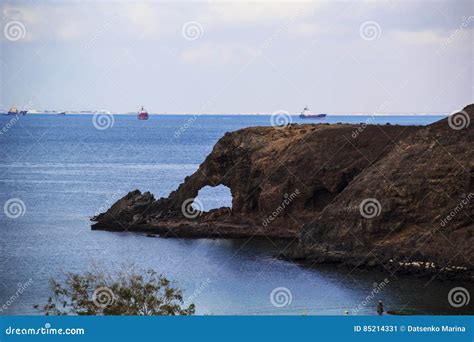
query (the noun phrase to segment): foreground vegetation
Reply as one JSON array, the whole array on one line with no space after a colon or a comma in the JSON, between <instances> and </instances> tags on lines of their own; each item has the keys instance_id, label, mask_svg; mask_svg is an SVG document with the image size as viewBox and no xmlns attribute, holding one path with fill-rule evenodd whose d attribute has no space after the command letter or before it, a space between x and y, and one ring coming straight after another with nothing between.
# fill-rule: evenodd
<instances>
[{"instance_id":1,"label":"foreground vegetation","mask_svg":"<svg viewBox=\"0 0 474 342\"><path fill-rule=\"evenodd\" d=\"M35 305L36 308L48 315L191 315L195 313L195 304L185 305L181 290L172 286L169 280L151 269L141 270L131 267L126 271L112 275L100 270L90 271L83 274L67 273L65 281L61 283L53 279L50 280L52 295L44 306Z\"/></svg>"}]
</instances>

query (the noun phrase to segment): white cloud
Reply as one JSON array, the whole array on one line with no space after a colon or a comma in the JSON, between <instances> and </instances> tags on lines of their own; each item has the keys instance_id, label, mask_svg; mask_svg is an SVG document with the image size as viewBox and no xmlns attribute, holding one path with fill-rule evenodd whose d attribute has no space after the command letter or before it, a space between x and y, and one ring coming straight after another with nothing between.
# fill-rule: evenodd
<instances>
[{"instance_id":1,"label":"white cloud","mask_svg":"<svg viewBox=\"0 0 474 342\"><path fill-rule=\"evenodd\" d=\"M206 11L204 11L200 19L210 24L254 25L265 25L282 23L284 21L307 18L312 16L317 9L328 3L322 2L292 2L288 1L280 2L268 1L266 2L241 2L225 3L221 2L210 4Z\"/></svg>"},{"instance_id":2,"label":"white cloud","mask_svg":"<svg viewBox=\"0 0 474 342\"><path fill-rule=\"evenodd\" d=\"M181 54L181 58L184 62L188 63L213 66L214 65L225 65L237 63L241 63L242 64L247 62L251 59L256 57L259 53L257 49L241 44L216 44L206 43L201 45L187 49Z\"/></svg>"},{"instance_id":3,"label":"white cloud","mask_svg":"<svg viewBox=\"0 0 474 342\"><path fill-rule=\"evenodd\" d=\"M123 13L128 22L125 25L131 24L131 27L124 26L120 29L125 31L130 30L139 36L155 39L178 30L185 21L184 13L180 9L180 8L167 6L166 4L160 5L147 2L136 2L138 3L125 4L119 13Z\"/></svg>"},{"instance_id":4,"label":"white cloud","mask_svg":"<svg viewBox=\"0 0 474 342\"><path fill-rule=\"evenodd\" d=\"M67 40L67 41L81 37L82 33L82 31L81 26L74 22L70 22L68 23L64 23L63 25L59 26L57 30L57 34L60 39Z\"/></svg>"},{"instance_id":5,"label":"white cloud","mask_svg":"<svg viewBox=\"0 0 474 342\"><path fill-rule=\"evenodd\" d=\"M417 44L415 45L424 44L440 44L447 38L434 31L428 30L418 31L413 32L405 31L393 31L392 36L398 41L407 44Z\"/></svg>"}]
</instances>

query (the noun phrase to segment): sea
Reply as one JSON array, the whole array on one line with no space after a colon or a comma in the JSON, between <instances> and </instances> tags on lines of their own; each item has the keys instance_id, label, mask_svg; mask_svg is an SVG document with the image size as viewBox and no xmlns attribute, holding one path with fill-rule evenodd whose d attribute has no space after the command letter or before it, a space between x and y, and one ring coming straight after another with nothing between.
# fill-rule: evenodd
<instances>
[{"instance_id":1,"label":"sea","mask_svg":"<svg viewBox=\"0 0 474 342\"><path fill-rule=\"evenodd\" d=\"M151 268L171 280L174 285L182 290L185 303L195 303L197 315L374 315L378 300L382 300L386 310L422 314L463 314L468 309L451 307L448 300L449 291L463 283L427 279L350 269L333 265L300 265L274 257L283 246L271 242L248 239L230 240L208 239L164 239L137 233L94 231L90 229L90 217L109 208L116 200L134 189L152 192L157 198L166 196L198 168L220 137L228 132L251 126L269 126L275 123L270 115L153 115L146 121L140 121L133 115L103 115L29 115L17 117L2 115L0 119L0 203L4 210L0 212L0 315L41 314L32 306L45 304L50 294L49 279L62 280L67 272L81 273L98 267L113 272L133 265L145 269ZM320 122L329 123L427 125L444 117L436 115L406 115L402 116L329 116ZM232 204L229 188L221 187L201 189L199 197L206 210ZM293 123L309 123L297 117L289 117Z\"/></svg>"}]
</instances>

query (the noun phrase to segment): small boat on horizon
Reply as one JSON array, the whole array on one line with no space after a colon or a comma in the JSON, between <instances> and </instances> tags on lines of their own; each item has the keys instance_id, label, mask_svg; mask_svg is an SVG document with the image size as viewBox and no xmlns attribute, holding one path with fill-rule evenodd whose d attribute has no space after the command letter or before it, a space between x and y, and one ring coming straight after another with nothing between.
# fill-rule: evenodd
<instances>
[{"instance_id":1,"label":"small boat on horizon","mask_svg":"<svg viewBox=\"0 0 474 342\"><path fill-rule=\"evenodd\" d=\"M303 110L299 116L299 117L303 119L314 118L323 118L327 116L327 114L316 114L311 112L307 106L303 109Z\"/></svg>"},{"instance_id":2,"label":"small boat on horizon","mask_svg":"<svg viewBox=\"0 0 474 342\"><path fill-rule=\"evenodd\" d=\"M12 106L9 110L7 114L8 115L26 115L27 113L27 111L26 110L22 110L18 111L18 108L17 110L16 106Z\"/></svg>"},{"instance_id":3,"label":"small boat on horizon","mask_svg":"<svg viewBox=\"0 0 474 342\"><path fill-rule=\"evenodd\" d=\"M102 109L104 110L98 110L93 112L93 114L102 114L111 115L112 113L112 112Z\"/></svg>"},{"instance_id":4,"label":"small boat on horizon","mask_svg":"<svg viewBox=\"0 0 474 342\"><path fill-rule=\"evenodd\" d=\"M141 109L138 114L138 119L141 120L148 120L149 116L148 112L145 110L143 106L142 105Z\"/></svg>"}]
</instances>

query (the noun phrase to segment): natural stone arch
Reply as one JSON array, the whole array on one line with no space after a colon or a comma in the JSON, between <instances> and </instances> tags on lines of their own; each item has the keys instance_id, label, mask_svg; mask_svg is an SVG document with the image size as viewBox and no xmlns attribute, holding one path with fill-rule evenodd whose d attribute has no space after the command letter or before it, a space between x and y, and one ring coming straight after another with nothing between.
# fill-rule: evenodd
<instances>
[{"instance_id":1,"label":"natural stone arch","mask_svg":"<svg viewBox=\"0 0 474 342\"><path fill-rule=\"evenodd\" d=\"M208 185L201 188L194 199L193 206L196 210L200 210L205 212L223 207L227 207L232 209L232 203L233 199L231 189L225 185L219 184L221 185L214 186Z\"/></svg>"}]
</instances>

